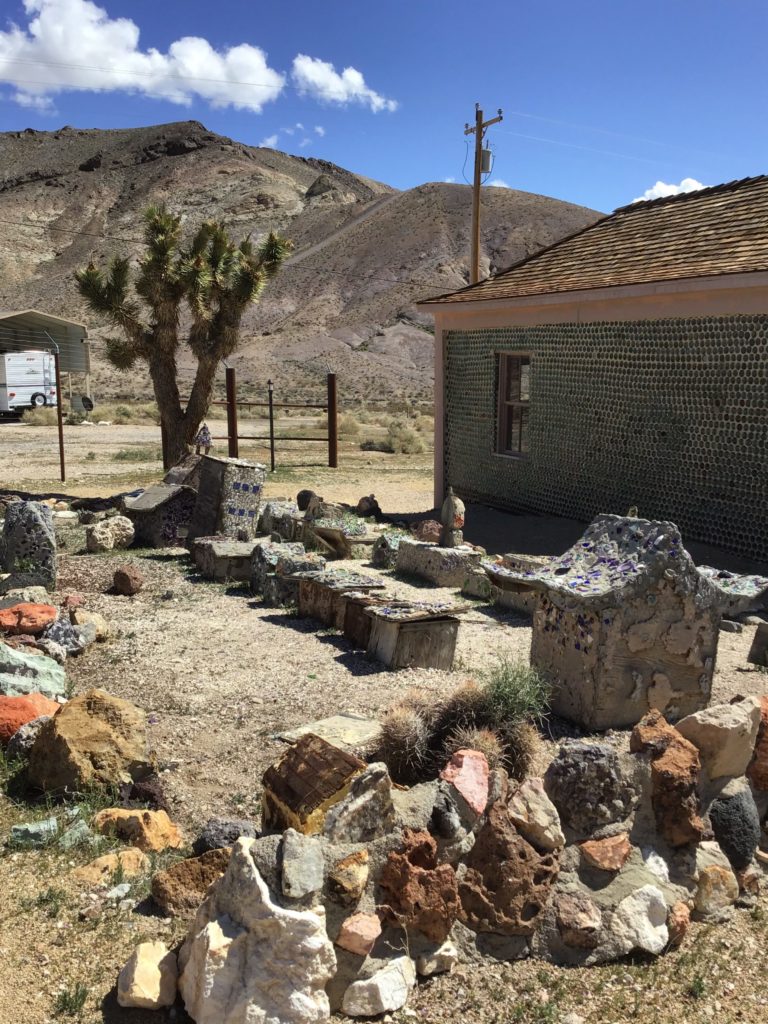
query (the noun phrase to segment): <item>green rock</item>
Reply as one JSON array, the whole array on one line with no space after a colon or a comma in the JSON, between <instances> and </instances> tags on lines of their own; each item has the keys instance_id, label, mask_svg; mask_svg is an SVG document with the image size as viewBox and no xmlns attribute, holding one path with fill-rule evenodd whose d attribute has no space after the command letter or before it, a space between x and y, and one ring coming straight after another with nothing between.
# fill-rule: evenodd
<instances>
[{"instance_id":1,"label":"green rock","mask_svg":"<svg viewBox=\"0 0 768 1024\"><path fill-rule=\"evenodd\" d=\"M51 699L64 695L66 690L66 675L63 667L47 656L27 654L0 643L0 695L9 696L20 696L35 692L39 692Z\"/></svg>"},{"instance_id":2,"label":"green rock","mask_svg":"<svg viewBox=\"0 0 768 1024\"><path fill-rule=\"evenodd\" d=\"M12 826L10 839L12 845L35 847L42 847L58 833L58 822L54 816L40 821L24 823L19 825Z\"/></svg>"}]
</instances>

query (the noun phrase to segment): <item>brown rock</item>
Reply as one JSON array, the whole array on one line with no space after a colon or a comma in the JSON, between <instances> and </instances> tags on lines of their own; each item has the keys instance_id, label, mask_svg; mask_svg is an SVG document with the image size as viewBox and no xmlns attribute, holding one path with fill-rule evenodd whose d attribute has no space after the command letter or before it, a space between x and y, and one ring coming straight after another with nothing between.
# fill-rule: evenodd
<instances>
[{"instance_id":1,"label":"brown rock","mask_svg":"<svg viewBox=\"0 0 768 1024\"><path fill-rule=\"evenodd\" d=\"M671 907L668 915L667 924L669 936L669 944L671 948L676 948L681 945L689 929L691 916L689 907L685 902L679 901Z\"/></svg>"},{"instance_id":2,"label":"brown rock","mask_svg":"<svg viewBox=\"0 0 768 1024\"><path fill-rule=\"evenodd\" d=\"M632 853L632 845L626 832L621 834L598 840L593 840L582 843L580 849L584 861L591 867L608 872L619 872Z\"/></svg>"},{"instance_id":3,"label":"brown rock","mask_svg":"<svg viewBox=\"0 0 768 1024\"><path fill-rule=\"evenodd\" d=\"M757 864L753 862L741 870L736 871L735 874L739 887L740 893L752 895L759 895L761 888L761 884L764 877L763 872Z\"/></svg>"},{"instance_id":4,"label":"brown rock","mask_svg":"<svg viewBox=\"0 0 768 1024\"><path fill-rule=\"evenodd\" d=\"M747 771L747 775L755 788L764 791L768 791L768 695L764 695L761 699L761 719L752 760Z\"/></svg>"},{"instance_id":5,"label":"brown rock","mask_svg":"<svg viewBox=\"0 0 768 1024\"><path fill-rule=\"evenodd\" d=\"M428 832L405 829L403 835L403 850L391 852L384 866L379 883L385 905L382 909L390 922L419 931L434 942L442 943L448 935L459 913L459 899L457 881L454 869L448 864L437 865L437 843Z\"/></svg>"},{"instance_id":6,"label":"brown rock","mask_svg":"<svg viewBox=\"0 0 768 1024\"><path fill-rule=\"evenodd\" d=\"M116 593L123 596L132 596L138 593L143 587L144 583L144 579L140 571L130 564L127 564L115 570L113 581L113 586Z\"/></svg>"},{"instance_id":7,"label":"brown rock","mask_svg":"<svg viewBox=\"0 0 768 1024\"><path fill-rule=\"evenodd\" d=\"M93 820L93 827L102 834L112 834L144 851L161 851L168 848L180 848L184 843L179 827L173 823L165 811L129 810L110 808L98 813Z\"/></svg>"},{"instance_id":8,"label":"brown rock","mask_svg":"<svg viewBox=\"0 0 768 1024\"><path fill-rule=\"evenodd\" d=\"M586 894L576 893L562 893L556 899L555 909L557 926L563 941L568 946L587 949L595 948L599 944L602 925L602 915L600 909Z\"/></svg>"},{"instance_id":9,"label":"brown rock","mask_svg":"<svg viewBox=\"0 0 768 1024\"><path fill-rule=\"evenodd\" d=\"M554 853L540 854L518 833L503 806L497 803L492 808L465 862L467 869L459 885L462 921L475 931L527 936L533 933L537 922L549 899L551 887L559 872L558 858Z\"/></svg>"},{"instance_id":10,"label":"brown rock","mask_svg":"<svg viewBox=\"0 0 768 1024\"><path fill-rule=\"evenodd\" d=\"M735 875L729 868L716 864L712 864L702 869L699 874L698 881L698 886L695 896L695 909L702 918L716 918L736 901L739 895L739 886Z\"/></svg>"},{"instance_id":11,"label":"brown rock","mask_svg":"<svg viewBox=\"0 0 768 1024\"><path fill-rule=\"evenodd\" d=\"M222 848L209 851L198 857L181 860L173 864L166 870L158 872L152 877L151 894L156 904L169 916L193 915L205 896L209 886L223 874L228 864L231 848Z\"/></svg>"},{"instance_id":12,"label":"brown rock","mask_svg":"<svg viewBox=\"0 0 768 1024\"><path fill-rule=\"evenodd\" d=\"M439 543L442 527L440 523L434 520L426 520L417 524L413 531L415 538L420 541L431 543Z\"/></svg>"},{"instance_id":13,"label":"brown rock","mask_svg":"<svg viewBox=\"0 0 768 1024\"><path fill-rule=\"evenodd\" d=\"M121 783L146 777L154 771L147 750L145 713L130 703L100 690L92 690L69 701L41 730L30 753L29 778L33 785L47 791L79 791L95 785L117 786Z\"/></svg>"},{"instance_id":14,"label":"brown rock","mask_svg":"<svg viewBox=\"0 0 768 1024\"><path fill-rule=\"evenodd\" d=\"M673 848L700 841L705 832L705 826L700 816L699 779L701 765L698 750L674 728L667 723L660 711L654 709L632 731L629 748L636 753L647 752L651 755L652 800L658 831Z\"/></svg>"},{"instance_id":15,"label":"brown rock","mask_svg":"<svg viewBox=\"0 0 768 1024\"><path fill-rule=\"evenodd\" d=\"M94 625L96 632L96 641L102 642L111 638L112 630L106 619L101 614L78 607L70 610L70 620L75 626Z\"/></svg>"},{"instance_id":16,"label":"brown rock","mask_svg":"<svg viewBox=\"0 0 768 1024\"><path fill-rule=\"evenodd\" d=\"M328 883L329 891L338 902L347 905L356 904L362 896L367 884L369 873L369 854L367 850L361 850L346 857L336 863L328 875Z\"/></svg>"},{"instance_id":17,"label":"brown rock","mask_svg":"<svg viewBox=\"0 0 768 1024\"><path fill-rule=\"evenodd\" d=\"M70 594L66 595L62 603L63 610L69 611L75 608L81 607L85 605L85 596L79 593L72 593Z\"/></svg>"},{"instance_id":18,"label":"brown rock","mask_svg":"<svg viewBox=\"0 0 768 1024\"><path fill-rule=\"evenodd\" d=\"M70 872L72 878L80 882L90 885L109 883L119 868L125 877L134 877L150 869L150 861L142 851L134 846L118 852L104 855L85 865Z\"/></svg>"},{"instance_id":19,"label":"brown rock","mask_svg":"<svg viewBox=\"0 0 768 1024\"><path fill-rule=\"evenodd\" d=\"M46 627L56 620L58 613L57 608L51 605L23 602L4 609L0 610L0 631L12 634L23 634L35 636L43 632Z\"/></svg>"}]
</instances>

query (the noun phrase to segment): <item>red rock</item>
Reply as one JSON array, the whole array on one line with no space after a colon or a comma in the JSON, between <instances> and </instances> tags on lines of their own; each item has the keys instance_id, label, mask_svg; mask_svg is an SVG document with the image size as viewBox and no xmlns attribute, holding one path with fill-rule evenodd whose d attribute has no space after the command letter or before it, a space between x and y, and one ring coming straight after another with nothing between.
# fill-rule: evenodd
<instances>
[{"instance_id":1,"label":"red rock","mask_svg":"<svg viewBox=\"0 0 768 1024\"><path fill-rule=\"evenodd\" d=\"M652 800L658 831L673 848L702 840L706 826L700 817L699 778L701 766L698 750L674 728L667 723L660 711L652 710L633 730L630 741L630 750L635 753L647 752L651 755Z\"/></svg>"},{"instance_id":2,"label":"red rock","mask_svg":"<svg viewBox=\"0 0 768 1024\"><path fill-rule=\"evenodd\" d=\"M77 593L73 593L66 596L62 604L63 609L68 611L72 609L84 606L86 599L82 594Z\"/></svg>"},{"instance_id":3,"label":"red rock","mask_svg":"<svg viewBox=\"0 0 768 1024\"><path fill-rule=\"evenodd\" d=\"M59 611L52 605L23 602L0 611L0 630L12 634L27 634L35 636L43 632L46 627L56 620Z\"/></svg>"},{"instance_id":4,"label":"red rock","mask_svg":"<svg viewBox=\"0 0 768 1024\"><path fill-rule=\"evenodd\" d=\"M483 814L487 805L489 789L489 768L486 756L477 750L461 749L454 753L446 766L440 774L440 778L453 785L471 809L479 816Z\"/></svg>"},{"instance_id":5,"label":"red rock","mask_svg":"<svg viewBox=\"0 0 768 1024\"><path fill-rule=\"evenodd\" d=\"M467 869L459 884L461 904L461 920L474 931L527 936L532 934L549 899L552 886L559 872L559 862L555 853L541 854L517 832L504 807L497 802L489 812L487 819L465 861Z\"/></svg>"},{"instance_id":6,"label":"red rock","mask_svg":"<svg viewBox=\"0 0 768 1024\"><path fill-rule=\"evenodd\" d=\"M125 596L133 596L141 590L144 584L144 579L140 571L130 564L126 564L117 568L114 573L113 584L116 593Z\"/></svg>"},{"instance_id":7,"label":"red rock","mask_svg":"<svg viewBox=\"0 0 768 1024\"><path fill-rule=\"evenodd\" d=\"M589 866L608 872L619 872L632 853L632 845L626 832L618 835L598 840L591 840L581 844L580 849L583 858Z\"/></svg>"},{"instance_id":8,"label":"red rock","mask_svg":"<svg viewBox=\"0 0 768 1024\"><path fill-rule=\"evenodd\" d=\"M761 719L752 760L746 774L755 788L764 791L768 790L768 695L761 697Z\"/></svg>"},{"instance_id":9,"label":"red rock","mask_svg":"<svg viewBox=\"0 0 768 1024\"><path fill-rule=\"evenodd\" d=\"M458 887L455 871L449 864L438 865L436 841L427 831L417 832L407 829L403 832L403 848L401 852L391 851L381 874L379 885L384 897L382 909L389 922L421 932L434 942L441 943L446 939L459 913Z\"/></svg>"},{"instance_id":10,"label":"red rock","mask_svg":"<svg viewBox=\"0 0 768 1024\"><path fill-rule=\"evenodd\" d=\"M382 931L380 920L376 914L370 914L358 913L350 916L343 921L336 941L336 945L352 953L365 957L370 953Z\"/></svg>"},{"instance_id":11,"label":"red rock","mask_svg":"<svg viewBox=\"0 0 768 1024\"><path fill-rule=\"evenodd\" d=\"M668 915L667 924L669 935L669 943L671 948L676 948L680 946L684 939L689 929L691 916L689 907L686 903L679 901L671 907Z\"/></svg>"},{"instance_id":12,"label":"red rock","mask_svg":"<svg viewBox=\"0 0 768 1024\"><path fill-rule=\"evenodd\" d=\"M6 696L0 696L0 746L5 747L16 731L28 722L43 715L53 716L59 711L60 705L38 693L33 693L28 695L12 697Z\"/></svg>"},{"instance_id":13,"label":"red rock","mask_svg":"<svg viewBox=\"0 0 768 1024\"><path fill-rule=\"evenodd\" d=\"M430 543L439 543L442 528L440 523L434 520L426 520L418 523L413 532L417 540Z\"/></svg>"}]
</instances>

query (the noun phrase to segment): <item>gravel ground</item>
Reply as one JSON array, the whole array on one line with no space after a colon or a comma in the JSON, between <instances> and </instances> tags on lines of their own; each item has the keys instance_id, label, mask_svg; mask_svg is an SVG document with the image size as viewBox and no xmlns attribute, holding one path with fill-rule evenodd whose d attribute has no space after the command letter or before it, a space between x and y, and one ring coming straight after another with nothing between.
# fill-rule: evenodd
<instances>
[{"instance_id":1,"label":"gravel ground","mask_svg":"<svg viewBox=\"0 0 768 1024\"><path fill-rule=\"evenodd\" d=\"M346 709L374 716L413 685L441 694L488 669L499 654L527 657L530 643L529 622L474 604L462 620L454 672L413 670L391 673L350 649L342 637L285 611L264 608L240 587L202 583L180 553L147 551L98 556L78 554L78 535L72 531L60 560L60 594L82 591L90 608L107 616L115 636L67 663L76 693L97 685L136 702L150 713L150 733L172 809L189 839L211 814L257 815L261 774L284 748L273 733ZM461 968L451 976L423 983L394 1022L416 1019L435 1024L461 1019L468 1022L569 1022L568 1013L602 1024L679 1021L764 1022L768 1016L768 973L762 968L768 932L766 895L752 911L741 910L723 927L695 925L683 948L653 962L642 958L586 970L552 968L535 961ZM186 923L157 918L146 901L148 877L133 884L136 910L107 908L94 920L79 919L94 894L73 883L68 872L94 855L86 849L64 854L53 847L41 851L0 854L0 887L7 897L0 903L0 1024L40 1024L70 1020L116 1024L161 1024L186 1017L118 1008L113 991L118 970L140 940L160 937L171 943L182 938ZM721 633L713 699L722 702L734 695L766 692L768 679L745 663L755 626L739 634ZM384 508L428 509L430 484L423 465L404 459L376 477L376 492ZM334 500L355 500L363 493L358 472L334 474L317 469L311 484ZM133 599L107 594L116 563L133 562L146 577L145 589ZM48 807L0 798L0 838L14 822L47 815ZM84 1008L73 1018L55 1010L57 997L80 982L87 988ZM451 592L413 587L382 573L389 589L405 596L451 598ZM295 493L292 479L270 482L270 493ZM541 759L545 761L557 746L545 732Z\"/></svg>"}]
</instances>

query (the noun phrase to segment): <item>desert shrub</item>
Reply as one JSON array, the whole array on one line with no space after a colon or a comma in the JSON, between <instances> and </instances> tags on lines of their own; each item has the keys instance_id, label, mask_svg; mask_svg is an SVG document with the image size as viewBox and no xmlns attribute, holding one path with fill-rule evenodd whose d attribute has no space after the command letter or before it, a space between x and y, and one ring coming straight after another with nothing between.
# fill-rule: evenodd
<instances>
[{"instance_id":1,"label":"desert shrub","mask_svg":"<svg viewBox=\"0 0 768 1024\"><path fill-rule=\"evenodd\" d=\"M86 417L82 412L70 411L67 415L64 422L68 425L80 425L85 421Z\"/></svg>"},{"instance_id":2,"label":"desert shrub","mask_svg":"<svg viewBox=\"0 0 768 1024\"><path fill-rule=\"evenodd\" d=\"M504 742L497 732L487 728L463 727L456 730L447 737L443 747L445 758L449 757L458 750L465 749L477 750L484 754L491 770L504 763L508 757Z\"/></svg>"},{"instance_id":3,"label":"desert shrub","mask_svg":"<svg viewBox=\"0 0 768 1024\"><path fill-rule=\"evenodd\" d=\"M383 453L393 454L394 450L389 441L370 439L366 439L360 443L360 449L364 451L385 452Z\"/></svg>"},{"instance_id":4,"label":"desert shrub","mask_svg":"<svg viewBox=\"0 0 768 1024\"><path fill-rule=\"evenodd\" d=\"M531 773L539 754L542 744L540 734L534 725L526 721L516 721L501 730L499 735L504 751L502 763L512 779L522 781Z\"/></svg>"},{"instance_id":5,"label":"desert shrub","mask_svg":"<svg viewBox=\"0 0 768 1024\"><path fill-rule=\"evenodd\" d=\"M361 430L361 425L357 418L352 413L347 413L339 416L338 427L340 435L350 437L355 437L359 435Z\"/></svg>"},{"instance_id":6,"label":"desert shrub","mask_svg":"<svg viewBox=\"0 0 768 1024\"><path fill-rule=\"evenodd\" d=\"M539 721L547 711L550 697L550 687L536 669L520 660L502 657L497 664L487 675L485 687L490 724L497 727L520 721Z\"/></svg>"},{"instance_id":7,"label":"desert shrub","mask_svg":"<svg viewBox=\"0 0 768 1024\"><path fill-rule=\"evenodd\" d=\"M56 425L58 421L58 416L56 408L46 407L39 408L27 409L22 413L21 421L25 424L35 426L49 426Z\"/></svg>"},{"instance_id":8,"label":"desert shrub","mask_svg":"<svg viewBox=\"0 0 768 1024\"><path fill-rule=\"evenodd\" d=\"M416 430L425 435L432 436L434 432L434 418L430 416L419 415L414 424Z\"/></svg>"},{"instance_id":9,"label":"desert shrub","mask_svg":"<svg viewBox=\"0 0 768 1024\"><path fill-rule=\"evenodd\" d=\"M158 448L140 448L119 449L114 455L113 460L120 462L149 462L162 461L162 450Z\"/></svg>"},{"instance_id":10,"label":"desert shrub","mask_svg":"<svg viewBox=\"0 0 768 1024\"><path fill-rule=\"evenodd\" d=\"M409 694L387 711L382 722L382 734L377 757L387 764L395 782L411 784L433 778L455 751L462 748L476 749L485 754L491 768L501 765L516 779L522 779L530 772L539 752L541 740L535 725L546 713L549 697L549 688L536 671L522 662L502 657L494 669L488 672L481 684L470 681L459 687L447 698L441 699L419 692Z\"/></svg>"},{"instance_id":11,"label":"desert shrub","mask_svg":"<svg viewBox=\"0 0 768 1024\"><path fill-rule=\"evenodd\" d=\"M421 454L425 449L423 440L412 426L402 419L395 419L390 422L387 432L387 441L394 452L404 454Z\"/></svg>"}]
</instances>

